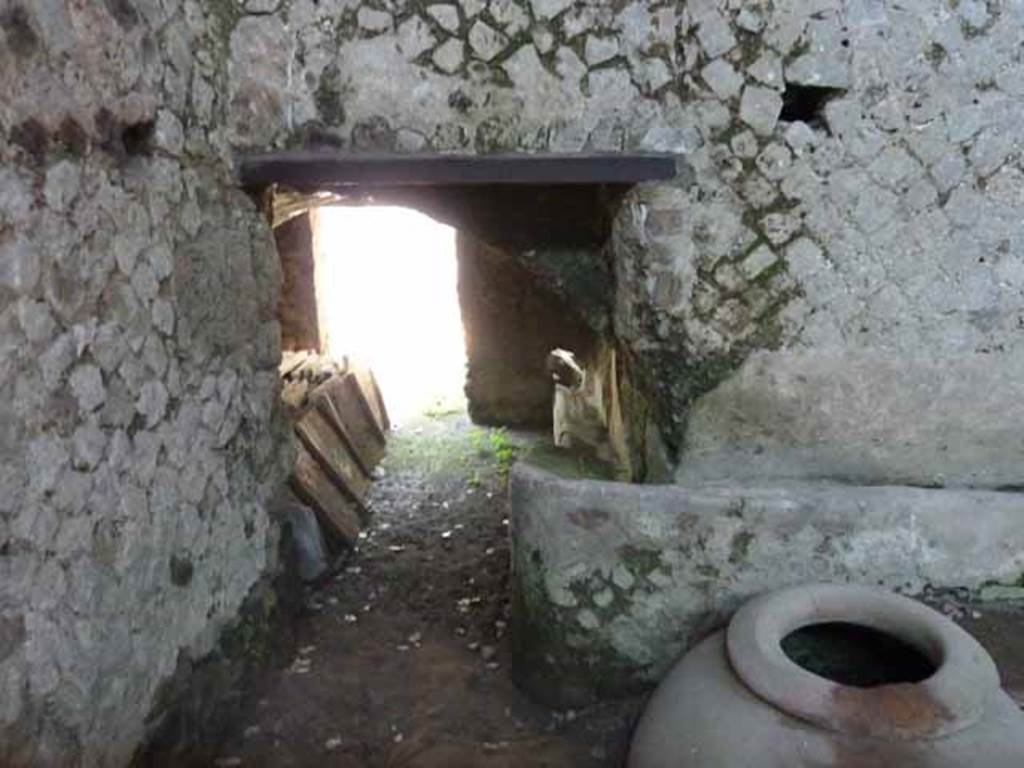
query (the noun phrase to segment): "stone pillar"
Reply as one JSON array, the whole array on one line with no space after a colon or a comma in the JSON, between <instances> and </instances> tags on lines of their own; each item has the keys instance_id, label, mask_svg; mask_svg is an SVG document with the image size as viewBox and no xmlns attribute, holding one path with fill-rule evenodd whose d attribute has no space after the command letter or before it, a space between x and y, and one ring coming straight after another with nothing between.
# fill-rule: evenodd
<instances>
[{"instance_id":1,"label":"stone pillar","mask_svg":"<svg viewBox=\"0 0 1024 768\"><path fill-rule=\"evenodd\" d=\"M308 211L286 221L275 229L274 233L282 268L283 282L278 311L281 328L282 351L311 349L321 352L323 342L318 315L315 279L314 231L313 212Z\"/></svg>"}]
</instances>

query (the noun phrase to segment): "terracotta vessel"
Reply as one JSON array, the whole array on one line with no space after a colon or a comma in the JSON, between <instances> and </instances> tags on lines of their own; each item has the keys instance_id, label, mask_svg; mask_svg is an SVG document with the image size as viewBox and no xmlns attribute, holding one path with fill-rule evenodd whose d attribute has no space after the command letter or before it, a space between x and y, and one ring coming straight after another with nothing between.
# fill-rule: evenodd
<instances>
[{"instance_id":1,"label":"terracotta vessel","mask_svg":"<svg viewBox=\"0 0 1024 768\"><path fill-rule=\"evenodd\" d=\"M1024 767L1024 715L1000 687L995 663L978 642L946 617L913 600L866 587L820 584L789 588L762 596L741 607L726 629L706 639L677 662L651 698L635 732L628 763L629 768L797 768L801 766L848 768L944 768L951 767L1014 768Z\"/></svg>"}]
</instances>

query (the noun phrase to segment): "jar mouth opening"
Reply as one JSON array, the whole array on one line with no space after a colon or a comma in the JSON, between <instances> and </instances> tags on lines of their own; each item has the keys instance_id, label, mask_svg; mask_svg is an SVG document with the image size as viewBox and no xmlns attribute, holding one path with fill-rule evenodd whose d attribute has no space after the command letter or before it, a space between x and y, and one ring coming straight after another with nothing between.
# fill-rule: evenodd
<instances>
[{"instance_id":1,"label":"jar mouth opening","mask_svg":"<svg viewBox=\"0 0 1024 768\"><path fill-rule=\"evenodd\" d=\"M822 621L802 625L782 637L780 645L782 651L789 660L801 668L824 679L844 686L868 689L884 685L920 683L935 675L944 659L897 633L851 621Z\"/></svg>"},{"instance_id":2,"label":"jar mouth opening","mask_svg":"<svg viewBox=\"0 0 1024 768\"><path fill-rule=\"evenodd\" d=\"M978 720L991 696L1000 690L995 664L976 640L946 617L916 601L877 589L850 585L814 584L784 589L758 597L739 609L725 633L729 662L740 681L754 693L788 715L840 733L887 739L937 739L966 728ZM898 651L898 656L879 663L879 657Z\"/></svg>"}]
</instances>

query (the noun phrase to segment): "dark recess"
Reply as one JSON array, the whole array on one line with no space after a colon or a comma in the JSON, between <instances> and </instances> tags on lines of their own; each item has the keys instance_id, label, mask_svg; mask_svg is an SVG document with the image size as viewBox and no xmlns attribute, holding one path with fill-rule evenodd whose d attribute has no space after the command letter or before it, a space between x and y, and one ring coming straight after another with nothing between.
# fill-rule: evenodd
<instances>
[{"instance_id":1,"label":"dark recess","mask_svg":"<svg viewBox=\"0 0 1024 768\"><path fill-rule=\"evenodd\" d=\"M121 135L121 140L126 154L130 156L149 155L152 151L152 142L155 126L155 121L146 121L125 126Z\"/></svg>"},{"instance_id":2,"label":"dark recess","mask_svg":"<svg viewBox=\"0 0 1024 768\"><path fill-rule=\"evenodd\" d=\"M788 658L803 668L819 676L843 685L865 688L902 683L918 683L934 674L937 668L933 661L907 642L895 636L867 626L843 622L827 622L803 627L787 635L780 644Z\"/></svg>"},{"instance_id":3,"label":"dark recess","mask_svg":"<svg viewBox=\"0 0 1024 768\"><path fill-rule=\"evenodd\" d=\"M802 121L817 130L829 131L824 111L827 102L844 94L845 90L837 88L811 85L803 85L787 82L786 87L782 95L783 105L779 120L783 122L793 122Z\"/></svg>"},{"instance_id":4,"label":"dark recess","mask_svg":"<svg viewBox=\"0 0 1024 768\"><path fill-rule=\"evenodd\" d=\"M121 27L126 30L130 30L139 23L139 15L133 4L132 0L105 0L105 4L110 14Z\"/></svg>"},{"instance_id":5,"label":"dark recess","mask_svg":"<svg viewBox=\"0 0 1024 768\"><path fill-rule=\"evenodd\" d=\"M27 58L35 52L39 45L39 39L32 25L28 12L21 5L13 5L0 12L0 29L4 30L8 46L20 58Z\"/></svg>"}]
</instances>

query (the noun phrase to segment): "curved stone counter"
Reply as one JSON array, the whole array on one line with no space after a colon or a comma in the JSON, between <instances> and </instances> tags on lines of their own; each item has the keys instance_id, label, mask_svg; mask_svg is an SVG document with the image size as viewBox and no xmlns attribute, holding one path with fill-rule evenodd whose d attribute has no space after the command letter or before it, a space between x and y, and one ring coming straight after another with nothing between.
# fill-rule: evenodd
<instances>
[{"instance_id":1,"label":"curved stone counter","mask_svg":"<svg viewBox=\"0 0 1024 768\"><path fill-rule=\"evenodd\" d=\"M1016 581L1024 570L1024 495L1017 493L809 484L770 487L643 485L563 478L525 464L515 466L510 480L514 602L513 635L516 677L531 693L556 706L577 706L598 697L626 694L653 685L678 655L722 623L745 599L770 589L808 581L858 582L914 593L929 585L940 587L976 587L988 581Z\"/></svg>"}]
</instances>

